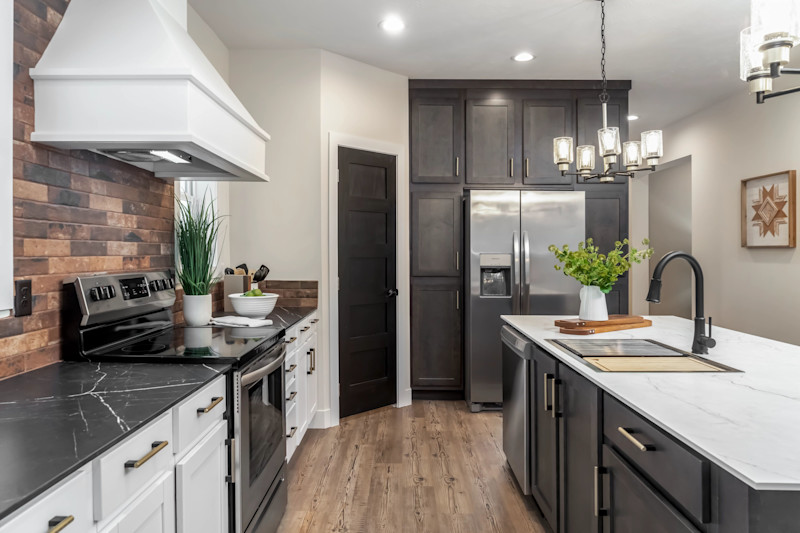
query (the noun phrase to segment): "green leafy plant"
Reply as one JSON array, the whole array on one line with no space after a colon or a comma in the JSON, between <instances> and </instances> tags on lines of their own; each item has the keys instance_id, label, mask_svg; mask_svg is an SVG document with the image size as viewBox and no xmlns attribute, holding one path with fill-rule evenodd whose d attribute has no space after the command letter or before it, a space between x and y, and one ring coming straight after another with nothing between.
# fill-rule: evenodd
<instances>
[{"instance_id":1,"label":"green leafy plant","mask_svg":"<svg viewBox=\"0 0 800 533\"><path fill-rule=\"evenodd\" d=\"M177 202L178 208L175 224L175 229L178 252L177 276L186 295L205 295L210 293L212 285L218 281L215 277L216 261L216 243L219 235L221 224L221 217L217 215L213 201L208 199L206 194L200 202L189 199Z\"/></svg>"},{"instance_id":2,"label":"green leafy plant","mask_svg":"<svg viewBox=\"0 0 800 533\"><path fill-rule=\"evenodd\" d=\"M604 294L610 292L619 277L630 269L633 263L640 263L653 255L654 250L649 247L649 240L645 239L641 242L646 248L642 250L638 250L629 245L629 240L617 241L614 249L605 254L601 253L598 247L593 244L591 237L584 242L579 242L577 250L570 250L569 245L564 245L561 249L552 244L548 248L563 265L555 264L556 270L563 270L565 275L573 277L585 286L598 286ZM628 247L628 252L623 251L623 247Z\"/></svg>"}]
</instances>

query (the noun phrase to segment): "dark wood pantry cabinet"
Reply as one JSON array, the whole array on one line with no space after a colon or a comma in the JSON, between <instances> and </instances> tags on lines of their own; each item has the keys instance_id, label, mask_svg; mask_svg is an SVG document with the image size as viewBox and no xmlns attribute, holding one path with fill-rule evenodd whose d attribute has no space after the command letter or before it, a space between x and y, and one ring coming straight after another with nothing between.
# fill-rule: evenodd
<instances>
[{"instance_id":1,"label":"dark wood pantry cabinet","mask_svg":"<svg viewBox=\"0 0 800 533\"><path fill-rule=\"evenodd\" d=\"M597 130L601 121L599 99L600 83L595 81L459 80L410 80L410 105L411 233L412 318L411 331L412 388L415 394L451 398L464 392L463 340L450 337L463 334L464 306L470 292L464 281L464 262L471 252L464 238L463 196L467 189L586 190L586 234L606 249L628 235L628 184L584 183L572 176L561 176L552 158L553 137L572 136L577 143L597 143ZM622 139L627 141L627 103L630 81L610 81L609 90L612 99L609 110L610 124L620 126ZM608 296L609 313L626 313L628 309L628 280L625 276ZM443 314L444 304L442 290L458 301L459 305Z\"/></svg>"}]
</instances>

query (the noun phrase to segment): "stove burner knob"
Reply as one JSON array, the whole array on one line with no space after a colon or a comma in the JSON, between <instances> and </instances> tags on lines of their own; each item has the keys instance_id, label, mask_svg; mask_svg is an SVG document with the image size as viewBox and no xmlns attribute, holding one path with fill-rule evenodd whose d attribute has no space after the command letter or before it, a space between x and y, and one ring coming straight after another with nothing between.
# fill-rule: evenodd
<instances>
[{"instance_id":1,"label":"stove burner knob","mask_svg":"<svg viewBox=\"0 0 800 533\"><path fill-rule=\"evenodd\" d=\"M168 287L170 288L174 288L174 282L172 278L170 278L166 281L168 282Z\"/></svg>"},{"instance_id":2,"label":"stove burner knob","mask_svg":"<svg viewBox=\"0 0 800 533\"><path fill-rule=\"evenodd\" d=\"M150 282L149 285L151 292L157 292L158 290L158 288L156 280L154 280Z\"/></svg>"},{"instance_id":3,"label":"stove burner knob","mask_svg":"<svg viewBox=\"0 0 800 533\"><path fill-rule=\"evenodd\" d=\"M116 291L114 286L113 285L109 285L111 286L108 286L109 293L111 298L115 298L116 296Z\"/></svg>"},{"instance_id":4,"label":"stove burner knob","mask_svg":"<svg viewBox=\"0 0 800 533\"><path fill-rule=\"evenodd\" d=\"M102 300L106 300L110 298L110 294L108 285L100 288L100 299Z\"/></svg>"},{"instance_id":5,"label":"stove burner knob","mask_svg":"<svg viewBox=\"0 0 800 533\"><path fill-rule=\"evenodd\" d=\"M98 288L95 287L90 289L90 297L92 301L99 301L100 299L100 292L99 294Z\"/></svg>"},{"instance_id":6,"label":"stove burner knob","mask_svg":"<svg viewBox=\"0 0 800 533\"><path fill-rule=\"evenodd\" d=\"M158 278L157 283L158 290L162 290L166 289L166 281L163 279L159 279Z\"/></svg>"}]
</instances>

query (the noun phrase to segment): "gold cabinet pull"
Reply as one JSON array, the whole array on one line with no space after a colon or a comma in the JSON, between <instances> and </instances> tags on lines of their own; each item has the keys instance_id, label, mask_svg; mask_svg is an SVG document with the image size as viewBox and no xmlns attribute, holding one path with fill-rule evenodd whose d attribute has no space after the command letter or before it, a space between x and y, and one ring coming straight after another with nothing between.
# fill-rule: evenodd
<instances>
[{"instance_id":1,"label":"gold cabinet pull","mask_svg":"<svg viewBox=\"0 0 800 533\"><path fill-rule=\"evenodd\" d=\"M286 373L290 373L294 371L297 367L297 364L292 364L287 370L286 368Z\"/></svg>"},{"instance_id":2,"label":"gold cabinet pull","mask_svg":"<svg viewBox=\"0 0 800 533\"><path fill-rule=\"evenodd\" d=\"M622 434L625 438L637 447L640 451L645 452L653 450L655 448L651 445L647 445L642 443L635 437L631 434L630 430L622 427L618 427L618 432Z\"/></svg>"},{"instance_id":3,"label":"gold cabinet pull","mask_svg":"<svg viewBox=\"0 0 800 533\"><path fill-rule=\"evenodd\" d=\"M525 158L525 177L529 177L529 158Z\"/></svg>"},{"instance_id":4,"label":"gold cabinet pull","mask_svg":"<svg viewBox=\"0 0 800 533\"><path fill-rule=\"evenodd\" d=\"M285 398L288 400L286 401L292 401L297 395L298 394L297 391L294 391L290 393L289 397Z\"/></svg>"},{"instance_id":5,"label":"gold cabinet pull","mask_svg":"<svg viewBox=\"0 0 800 533\"><path fill-rule=\"evenodd\" d=\"M316 350L315 348L311 348L309 352L311 364L311 372L313 375L313 373L316 369Z\"/></svg>"},{"instance_id":6,"label":"gold cabinet pull","mask_svg":"<svg viewBox=\"0 0 800 533\"><path fill-rule=\"evenodd\" d=\"M296 427L292 427L289 434L286 436L289 438L293 438L298 428Z\"/></svg>"},{"instance_id":7,"label":"gold cabinet pull","mask_svg":"<svg viewBox=\"0 0 800 533\"><path fill-rule=\"evenodd\" d=\"M305 332L309 330L310 328L310 326L306 326L299 331L301 332Z\"/></svg>"},{"instance_id":8,"label":"gold cabinet pull","mask_svg":"<svg viewBox=\"0 0 800 533\"><path fill-rule=\"evenodd\" d=\"M197 408L197 414L205 414L209 412L223 401L224 397L220 396L221 397L212 397L211 402L207 407L201 407Z\"/></svg>"},{"instance_id":9,"label":"gold cabinet pull","mask_svg":"<svg viewBox=\"0 0 800 533\"><path fill-rule=\"evenodd\" d=\"M313 324L315 324L319 322L319 319L312 319L310 322Z\"/></svg>"},{"instance_id":10,"label":"gold cabinet pull","mask_svg":"<svg viewBox=\"0 0 800 533\"><path fill-rule=\"evenodd\" d=\"M63 530L75 520L73 514L68 516L57 516L51 519L48 523L48 533L57 533Z\"/></svg>"},{"instance_id":11,"label":"gold cabinet pull","mask_svg":"<svg viewBox=\"0 0 800 533\"><path fill-rule=\"evenodd\" d=\"M459 174L459 164L460 160L458 156L456 156L455 161L455 174L458 178Z\"/></svg>"},{"instance_id":12,"label":"gold cabinet pull","mask_svg":"<svg viewBox=\"0 0 800 533\"><path fill-rule=\"evenodd\" d=\"M137 469L143 465L147 462L168 445L168 441L157 441L152 443L152 449L144 456L138 460L130 460L125 463L125 468L130 468Z\"/></svg>"},{"instance_id":13,"label":"gold cabinet pull","mask_svg":"<svg viewBox=\"0 0 800 533\"><path fill-rule=\"evenodd\" d=\"M514 161L513 157L511 158L510 159L510 177L514 178Z\"/></svg>"},{"instance_id":14,"label":"gold cabinet pull","mask_svg":"<svg viewBox=\"0 0 800 533\"><path fill-rule=\"evenodd\" d=\"M236 441L234 437L229 440L229 458L229 470L230 474L228 477L229 483L236 483L235 472L236 464L235 449L235 445Z\"/></svg>"},{"instance_id":15,"label":"gold cabinet pull","mask_svg":"<svg viewBox=\"0 0 800 533\"><path fill-rule=\"evenodd\" d=\"M297 339L297 337L292 337L288 340L284 341L285 344L290 344L294 343Z\"/></svg>"},{"instance_id":16,"label":"gold cabinet pull","mask_svg":"<svg viewBox=\"0 0 800 533\"><path fill-rule=\"evenodd\" d=\"M548 399L548 381L554 377L550 374L546 373L543 376L543 410L546 412L550 410Z\"/></svg>"}]
</instances>

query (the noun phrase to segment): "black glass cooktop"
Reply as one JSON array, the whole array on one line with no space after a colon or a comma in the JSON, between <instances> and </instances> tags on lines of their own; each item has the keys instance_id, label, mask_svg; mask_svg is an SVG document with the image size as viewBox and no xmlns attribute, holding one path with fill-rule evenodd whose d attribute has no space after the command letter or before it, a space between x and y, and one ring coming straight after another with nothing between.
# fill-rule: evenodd
<instances>
[{"instance_id":1,"label":"black glass cooktop","mask_svg":"<svg viewBox=\"0 0 800 533\"><path fill-rule=\"evenodd\" d=\"M254 349L266 343L270 345L277 341L284 328L278 326L264 327L200 327L196 328L184 327L169 328L140 339L112 348L96 351L87 357L93 360L121 360L141 362L204 362L212 360L216 362L228 362L244 364L248 355L252 354Z\"/></svg>"}]
</instances>

